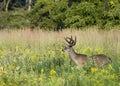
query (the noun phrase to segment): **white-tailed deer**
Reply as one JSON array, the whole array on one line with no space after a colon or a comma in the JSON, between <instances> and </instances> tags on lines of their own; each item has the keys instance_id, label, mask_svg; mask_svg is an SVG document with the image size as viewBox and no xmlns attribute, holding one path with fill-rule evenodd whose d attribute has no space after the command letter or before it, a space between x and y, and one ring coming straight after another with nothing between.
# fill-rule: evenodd
<instances>
[{"instance_id":1,"label":"white-tailed deer","mask_svg":"<svg viewBox=\"0 0 120 86\"><path fill-rule=\"evenodd\" d=\"M65 39L68 44L63 50L64 51L69 53L70 57L70 58L76 65L80 66L87 65L87 57L88 59L87 55L83 54L79 54L74 51L73 46L76 45L76 36L74 41L71 35L71 38L67 37Z\"/></svg>"},{"instance_id":2,"label":"white-tailed deer","mask_svg":"<svg viewBox=\"0 0 120 86\"><path fill-rule=\"evenodd\" d=\"M65 39L68 44L63 50L64 51L69 53L70 57L70 58L76 65L81 66L87 66L88 62L88 58L89 58L87 55L83 54L79 54L74 51L73 46L77 45L76 44L76 37L75 37L74 41L71 35L71 39L70 37L66 37ZM103 54L97 54L99 55L95 55L91 56L91 58L96 66L101 66L110 61L112 61L110 58Z\"/></svg>"}]
</instances>

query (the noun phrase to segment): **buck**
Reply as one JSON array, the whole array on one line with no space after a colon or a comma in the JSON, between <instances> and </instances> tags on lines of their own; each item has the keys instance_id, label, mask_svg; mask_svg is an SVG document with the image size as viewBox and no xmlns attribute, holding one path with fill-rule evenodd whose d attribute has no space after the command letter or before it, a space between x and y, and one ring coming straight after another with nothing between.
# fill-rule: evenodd
<instances>
[{"instance_id":1,"label":"buck","mask_svg":"<svg viewBox=\"0 0 120 86\"><path fill-rule=\"evenodd\" d=\"M76 53L74 49L73 50L73 46L77 45L76 44L76 36L74 40L73 40L72 36L70 37L66 37L64 38L65 40L68 44L64 49L61 50L67 52L68 52L70 56L70 58L76 65L81 66L87 66L88 64L88 60L90 57L88 57L88 56L84 54L80 54ZM107 63L110 62L112 62L111 58L110 58L103 54L99 54L95 55L91 56L91 57L92 60L95 66L102 66Z\"/></svg>"}]
</instances>

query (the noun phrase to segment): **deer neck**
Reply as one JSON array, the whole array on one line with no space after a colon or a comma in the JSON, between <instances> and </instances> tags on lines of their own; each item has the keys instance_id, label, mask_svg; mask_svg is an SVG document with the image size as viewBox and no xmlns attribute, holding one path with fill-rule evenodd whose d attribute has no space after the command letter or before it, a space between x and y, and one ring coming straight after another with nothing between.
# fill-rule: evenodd
<instances>
[{"instance_id":1,"label":"deer neck","mask_svg":"<svg viewBox=\"0 0 120 86\"><path fill-rule=\"evenodd\" d=\"M71 59L75 59L73 58L76 57L76 53L72 47L71 50L69 53L69 54L71 58Z\"/></svg>"}]
</instances>

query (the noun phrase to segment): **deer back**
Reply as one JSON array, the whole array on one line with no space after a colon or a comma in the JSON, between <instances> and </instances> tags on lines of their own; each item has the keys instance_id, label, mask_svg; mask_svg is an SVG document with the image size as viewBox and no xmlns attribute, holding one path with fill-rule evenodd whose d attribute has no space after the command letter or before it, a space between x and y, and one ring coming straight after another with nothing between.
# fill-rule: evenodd
<instances>
[{"instance_id":1,"label":"deer back","mask_svg":"<svg viewBox=\"0 0 120 86\"><path fill-rule=\"evenodd\" d=\"M107 56L103 54L98 54L100 55L93 55L92 58L95 65L96 66L103 66L104 64L111 63L112 62L111 58L110 58Z\"/></svg>"}]
</instances>

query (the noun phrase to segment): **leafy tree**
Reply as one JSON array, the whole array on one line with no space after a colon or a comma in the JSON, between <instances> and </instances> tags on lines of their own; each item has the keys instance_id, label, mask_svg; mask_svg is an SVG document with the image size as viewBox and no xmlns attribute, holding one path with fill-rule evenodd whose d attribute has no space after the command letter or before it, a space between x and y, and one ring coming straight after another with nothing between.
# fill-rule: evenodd
<instances>
[{"instance_id":1,"label":"leafy tree","mask_svg":"<svg viewBox=\"0 0 120 86\"><path fill-rule=\"evenodd\" d=\"M65 25L66 23L67 27L71 27L78 28L83 27L89 25L94 25L96 23L95 20L95 13L96 9L94 9L95 7L96 6L92 3L86 2L82 2L78 4L73 4L73 6L67 10L66 14Z\"/></svg>"},{"instance_id":2,"label":"leafy tree","mask_svg":"<svg viewBox=\"0 0 120 86\"><path fill-rule=\"evenodd\" d=\"M59 29L64 27L64 25L63 21L65 16L64 14L66 9L67 9L67 5L65 4L68 4L64 1L65 2L60 1L44 0L38 0L37 3L36 3L34 8L29 14L30 18L29 16L32 25L33 27L40 26L38 27L42 28L46 29L44 28L55 29L53 30Z\"/></svg>"}]
</instances>

